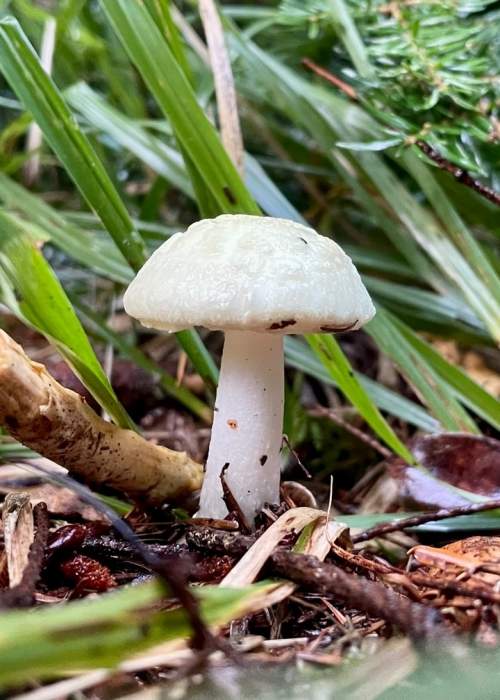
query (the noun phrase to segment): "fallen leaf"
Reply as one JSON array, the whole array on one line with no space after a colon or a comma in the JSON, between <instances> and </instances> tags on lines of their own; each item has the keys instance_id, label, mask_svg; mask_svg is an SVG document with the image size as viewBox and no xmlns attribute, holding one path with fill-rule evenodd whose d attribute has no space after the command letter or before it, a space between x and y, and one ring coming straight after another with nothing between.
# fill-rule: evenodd
<instances>
[{"instance_id":1,"label":"fallen leaf","mask_svg":"<svg viewBox=\"0 0 500 700\"><path fill-rule=\"evenodd\" d=\"M467 587L473 587L481 584L496 587L500 579L500 536L474 536L453 542L439 548L421 545L411 548L410 553L414 560L423 567L428 568L428 576L440 578L444 577L457 580L464 572L468 575L461 582Z\"/></svg>"},{"instance_id":2,"label":"fallen leaf","mask_svg":"<svg viewBox=\"0 0 500 700\"><path fill-rule=\"evenodd\" d=\"M457 433L445 433L437 435L419 436L411 442L411 449L418 461L434 477L453 486L494 499L500 497L500 441L488 437ZM448 508L467 504L469 501L458 493L448 490L445 484L441 484L418 469L407 465L399 459L394 459L390 465L390 475L397 481L399 488L399 501L407 506L430 509Z\"/></svg>"}]
</instances>

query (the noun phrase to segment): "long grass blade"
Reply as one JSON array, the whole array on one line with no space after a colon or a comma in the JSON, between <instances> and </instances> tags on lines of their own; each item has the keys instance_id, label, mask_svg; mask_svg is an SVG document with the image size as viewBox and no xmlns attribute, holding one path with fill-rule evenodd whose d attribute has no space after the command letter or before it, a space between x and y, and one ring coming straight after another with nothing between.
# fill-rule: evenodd
<instances>
[{"instance_id":1,"label":"long grass blade","mask_svg":"<svg viewBox=\"0 0 500 700\"><path fill-rule=\"evenodd\" d=\"M188 389L178 383L174 378L136 346L130 343L120 334L112 330L104 319L74 297L72 301L89 333L96 336L102 341L109 343L123 356L131 360L139 367L156 376L160 385L166 393L175 399L200 418L207 424L211 424L212 414L211 409Z\"/></svg>"},{"instance_id":2,"label":"long grass blade","mask_svg":"<svg viewBox=\"0 0 500 700\"><path fill-rule=\"evenodd\" d=\"M125 258L135 270L139 269L145 260L145 249L141 238L134 228L126 209L96 153L83 133L51 78L44 72L37 57L17 21L11 17L0 21L0 59L1 69L15 92L39 125L46 139L63 164L91 208L95 210Z\"/></svg>"},{"instance_id":3,"label":"long grass blade","mask_svg":"<svg viewBox=\"0 0 500 700\"><path fill-rule=\"evenodd\" d=\"M454 394L447 385L417 349L406 340L393 322L391 316L379 305L376 317L366 326L366 330L375 340L384 353L392 359L402 373L411 383L418 394L429 407L431 411L446 429L450 431L479 433L478 427L456 399Z\"/></svg>"},{"instance_id":4,"label":"long grass blade","mask_svg":"<svg viewBox=\"0 0 500 700\"><path fill-rule=\"evenodd\" d=\"M20 226L18 222L6 213L0 211L0 283L3 301L20 319L40 332L54 345L91 393L117 424L123 427L134 428L134 424L116 397L79 321L62 287L37 247L35 240Z\"/></svg>"},{"instance_id":5,"label":"long grass blade","mask_svg":"<svg viewBox=\"0 0 500 700\"><path fill-rule=\"evenodd\" d=\"M45 240L49 240L55 245L76 261L108 279L124 284L129 283L133 277L133 271L118 249L109 238L86 231L69 221L65 216L25 188L4 174L0 172L0 200L6 208L13 212L18 212L25 221L23 225L34 224L45 232Z\"/></svg>"},{"instance_id":6,"label":"long grass blade","mask_svg":"<svg viewBox=\"0 0 500 700\"><path fill-rule=\"evenodd\" d=\"M449 362L427 342L414 332L411 328L396 317L391 315L392 322L406 340L447 384L453 391L459 401L498 430L500 430L500 402L487 391L469 377L460 367Z\"/></svg>"},{"instance_id":7,"label":"long grass blade","mask_svg":"<svg viewBox=\"0 0 500 700\"><path fill-rule=\"evenodd\" d=\"M421 407L415 403L377 382L372 380L360 373L355 373L357 379L371 399L380 409L407 422L411 425L431 433L439 432L442 428L439 422ZM285 340L285 357L288 365L328 385L339 386L319 359L306 344L289 335Z\"/></svg>"},{"instance_id":8,"label":"long grass blade","mask_svg":"<svg viewBox=\"0 0 500 700\"><path fill-rule=\"evenodd\" d=\"M348 361L336 340L330 335L310 335L306 337L309 344L339 387L379 437L397 454L410 463L414 463L414 459L409 450L400 440L367 395L359 381L354 374Z\"/></svg>"},{"instance_id":9,"label":"long grass blade","mask_svg":"<svg viewBox=\"0 0 500 700\"><path fill-rule=\"evenodd\" d=\"M171 124L181 148L185 150L201 176L205 187L210 191L221 212L259 214L260 210L246 189L224 149L214 128L203 112L187 79L150 14L142 3L131 3L124 0L101 0L101 4L130 57L144 79L163 112Z\"/></svg>"}]
</instances>

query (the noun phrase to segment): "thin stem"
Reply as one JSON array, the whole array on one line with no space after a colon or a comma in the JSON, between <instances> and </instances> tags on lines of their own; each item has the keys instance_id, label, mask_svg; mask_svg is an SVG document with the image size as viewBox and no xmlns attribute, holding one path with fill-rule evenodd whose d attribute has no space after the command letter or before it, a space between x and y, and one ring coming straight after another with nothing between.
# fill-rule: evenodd
<instances>
[{"instance_id":1,"label":"thin stem","mask_svg":"<svg viewBox=\"0 0 500 700\"><path fill-rule=\"evenodd\" d=\"M225 478L231 492L248 521L252 523L255 515L266 502L275 503L279 500L284 385L283 368L283 336L264 333L229 331L226 335L217 394L211 440L200 504L200 515L205 517L222 518L228 513L224 503L220 475L226 464Z\"/></svg>"}]
</instances>

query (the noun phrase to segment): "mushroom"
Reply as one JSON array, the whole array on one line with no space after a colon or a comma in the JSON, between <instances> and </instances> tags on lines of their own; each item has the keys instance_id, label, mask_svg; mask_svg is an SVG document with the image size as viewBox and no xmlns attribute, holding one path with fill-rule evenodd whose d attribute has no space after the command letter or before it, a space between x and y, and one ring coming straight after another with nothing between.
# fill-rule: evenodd
<instances>
[{"instance_id":1,"label":"mushroom","mask_svg":"<svg viewBox=\"0 0 500 700\"><path fill-rule=\"evenodd\" d=\"M265 503L277 503L279 499L284 391L283 335L287 334L324 333L357 329L374 315L374 307L353 263L336 243L302 224L282 219L243 215L223 215L195 223L184 232L176 233L155 252L140 271L125 293L124 304L126 311L146 326L175 332L195 326L225 331L225 339L208 457L200 500L199 516L221 518L228 513L222 497L221 473L224 469L227 484L247 520L251 523Z\"/></svg>"}]
</instances>

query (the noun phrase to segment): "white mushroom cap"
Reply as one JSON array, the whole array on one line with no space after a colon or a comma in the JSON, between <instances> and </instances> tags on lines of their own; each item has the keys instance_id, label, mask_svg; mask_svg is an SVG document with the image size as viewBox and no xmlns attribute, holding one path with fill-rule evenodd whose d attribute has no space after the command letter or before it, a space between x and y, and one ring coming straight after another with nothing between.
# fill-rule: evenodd
<instances>
[{"instance_id":1,"label":"white mushroom cap","mask_svg":"<svg viewBox=\"0 0 500 700\"><path fill-rule=\"evenodd\" d=\"M124 302L126 312L147 326L173 332L200 325L213 330L246 330L284 334L302 334L359 328L374 316L375 309L352 261L336 243L301 224L283 219L243 215L223 215L213 219L206 219L193 224L184 232L176 233L151 256L126 291Z\"/></svg>"}]
</instances>

